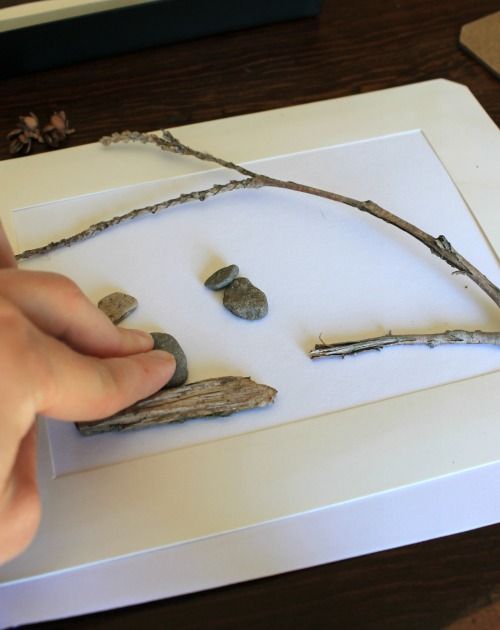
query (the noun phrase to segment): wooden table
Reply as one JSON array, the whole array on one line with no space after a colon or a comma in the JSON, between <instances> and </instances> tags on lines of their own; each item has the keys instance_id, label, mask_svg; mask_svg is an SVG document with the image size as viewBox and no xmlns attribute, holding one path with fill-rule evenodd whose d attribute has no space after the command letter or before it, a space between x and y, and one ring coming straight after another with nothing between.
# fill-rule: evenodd
<instances>
[{"instance_id":1,"label":"wooden table","mask_svg":"<svg viewBox=\"0 0 500 630\"><path fill-rule=\"evenodd\" d=\"M496 123L500 124L500 81L458 48L458 35L462 24L498 10L498 0L389 0L383 3L370 0L324 0L321 16L172 45L6 80L0 83L0 132L5 135L14 125L18 115L34 111L44 118L55 109L65 109L77 132L70 140L69 146L95 141L103 134L127 128L145 130L174 126L375 90L440 77L466 84ZM218 629L279 628L442 628L455 621L453 628L500 628L500 553L500 525L495 525L477 531L257 581L131 608L48 624L52 628L205 628ZM0 159L9 158L6 141L0 146Z\"/></svg>"}]
</instances>

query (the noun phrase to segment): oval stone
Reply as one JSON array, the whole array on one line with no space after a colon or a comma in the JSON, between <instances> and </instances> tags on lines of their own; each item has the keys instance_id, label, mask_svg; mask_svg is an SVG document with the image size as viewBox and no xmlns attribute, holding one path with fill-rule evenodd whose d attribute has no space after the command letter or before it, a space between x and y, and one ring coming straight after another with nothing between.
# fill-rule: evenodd
<instances>
[{"instance_id":1,"label":"oval stone","mask_svg":"<svg viewBox=\"0 0 500 630\"><path fill-rule=\"evenodd\" d=\"M218 270L209 277L204 283L207 288L214 290L219 290L231 284L236 277L237 277L239 273L239 269L237 265L233 264Z\"/></svg>"},{"instance_id":2,"label":"oval stone","mask_svg":"<svg viewBox=\"0 0 500 630\"><path fill-rule=\"evenodd\" d=\"M105 313L114 324L118 324L135 310L138 305L137 299L127 294L120 292L115 292L106 296L99 301L97 305L100 310Z\"/></svg>"},{"instance_id":3,"label":"oval stone","mask_svg":"<svg viewBox=\"0 0 500 630\"><path fill-rule=\"evenodd\" d=\"M248 320L256 320L261 319L267 315L268 311L268 304L266 296L263 291L254 286L246 277L237 278L225 289L223 297L223 304L225 308L238 317Z\"/></svg>"},{"instance_id":4,"label":"oval stone","mask_svg":"<svg viewBox=\"0 0 500 630\"><path fill-rule=\"evenodd\" d=\"M176 361L176 369L173 376L165 386L165 389L182 385L186 382L188 375L187 358L182 348L176 339L172 335L161 332L153 332L151 333L154 343L154 349L164 350L172 354Z\"/></svg>"}]
</instances>

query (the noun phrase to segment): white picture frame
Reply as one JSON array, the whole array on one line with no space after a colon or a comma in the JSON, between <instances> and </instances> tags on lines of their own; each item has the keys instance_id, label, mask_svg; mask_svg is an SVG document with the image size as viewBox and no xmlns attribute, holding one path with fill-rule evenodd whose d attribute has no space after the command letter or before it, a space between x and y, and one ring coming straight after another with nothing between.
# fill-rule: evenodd
<instances>
[{"instance_id":1,"label":"white picture frame","mask_svg":"<svg viewBox=\"0 0 500 630\"><path fill-rule=\"evenodd\" d=\"M186 593L368 553L494 523L500 519L500 501L497 488L500 470L499 376L497 372L337 412L357 434L369 436L369 448L357 453L356 448L331 449L341 438L335 423L316 418L52 479L45 433L40 436L39 475L44 514L38 535L28 552L0 569L0 624L7 626L74 615ZM187 126L177 130L184 143L241 162L421 129L441 160L497 255L500 247L499 179L500 133L467 88L442 79L388 90ZM123 152L119 158L95 144L0 163L2 219L12 243L18 247L11 211L24 207L165 177L164 155L142 146L140 161L135 152ZM170 176L194 173L208 168L191 160L170 161ZM383 418L384 432L374 432L370 427L373 416ZM386 435L395 435L388 466Z\"/></svg>"}]
</instances>

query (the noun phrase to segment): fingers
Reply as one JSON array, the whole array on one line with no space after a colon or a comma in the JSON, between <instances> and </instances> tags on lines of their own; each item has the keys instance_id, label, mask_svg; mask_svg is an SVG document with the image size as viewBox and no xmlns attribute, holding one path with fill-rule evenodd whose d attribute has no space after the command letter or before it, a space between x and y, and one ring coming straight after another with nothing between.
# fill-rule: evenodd
<instances>
[{"instance_id":1,"label":"fingers","mask_svg":"<svg viewBox=\"0 0 500 630\"><path fill-rule=\"evenodd\" d=\"M0 298L0 375L0 409L6 417L0 417L2 424L2 434L7 436L7 443L19 442L28 430L37 412L63 419L95 419L107 416L157 391L170 379L175 370L175 360L169 353L158 351L134 354L124 357L101 359L80 354L61 341L42 332L12 304ZM0 456L5 445L0 441Z\"/></svg>"},{"instance_id":2,"label":"fingers","mask_svg":"<svg viewBox=\"0 0 500 630\"><path fill-rule=\"evenodd\" d=\"M23 551L29 544L34 536L39 524L41 511L36 478L36 430L34 424L21 442L16 459L6 483L0 487L0 565Z\"/></svg>"},{"instance_id":3,"label":"fingers","mask_svg":"<svg viewBox=\"0 0 500 630\"><path fill-rule=\"evenodd\" d=\"M152 337L145 333L117 328L89 301L72 281L56 274L17 270L15 258L0 223L0 565L24 549L34 536L40 520L40 505L36 481L34 420L37 413L70 420L91 420L106 417L157 391L171 378L175 370L175 360L169 353L151 350L153 343Z\"/></svg>"},{"instance_id":4,"label":"fingers","mask_svg":"<svg viewBox=\"0 0 500 630\"><path fill-rule=\"evenodd\" d=\"M123 356L137 352L146 352L154 346L151 336L140 331L133 331L116 327L82 292L74 282L63 276L53 273L15 270L11 269L0 271L0 295L15 305L38 327L46 333L64 341L77 351L97 357Z\"/></svg>"},{"instance_id":5,"label":"fingers","mask_svg":"<svg viewBox=\"0 0 500 630\"><path fill-rule=\"evenodd\" d=\"M39 525L41 511L36 478L36 430L34 425L35 411L34 401L29 383L25 382L25 364L18 354L19 346L14 340L20 327L15 325L4 330L5 324L13 323L12 310L6 315L0 307L0 346L2 350L0 357L0 373L2 377L0 386L0 565L22 552L32 540ZM13 357L11 350L16 351Z\"/></svg>"},{"instance_id":6,"label":"fingers","mask_svg":"<svg viewBox=\"0 0 500 630\"><path fill-rule=\"evenodd\" d=\"M118 358L100 359L79 354L61 342L47 337L43 346L44 371L37 386L38 395L36 405L39 412L54 418L73 420L90 420L104 418L154 393L167 383L175 371L175 359L169 353L157 350Z\"/></svg>"},{"instance_id":7,"label":"fingers","mask_svg":"<svg viewBox=\"0 0 500 630\"><path fill-rule=\"evenodd\" d=\"M12 249L5 233L2 223L0 221L0 268L15 268L17 265Z\"/></svg>"},{"instance_id":8,"label":"fingers","mask_svg":"<svg viewBox=\"0 0 500 630\"><path fill-rule=\"evenodd\" d=\"M0 565L25 549L34 536L40 520L40 503L37 490L35 466L35 435L33 425L36 413L72 420L97 419L108 416L160 389L171 377L175 370L175 360L169 353L158 351L133 354L125 357L97 358L80 354L61 341L44 333L29 320L16 306L0 297Z\"/></svg>"}]
</instances>

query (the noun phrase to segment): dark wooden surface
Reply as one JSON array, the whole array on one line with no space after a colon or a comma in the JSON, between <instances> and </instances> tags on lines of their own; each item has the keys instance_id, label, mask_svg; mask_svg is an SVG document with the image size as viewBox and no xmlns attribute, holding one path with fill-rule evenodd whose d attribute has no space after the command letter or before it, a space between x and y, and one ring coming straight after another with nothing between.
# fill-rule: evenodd
<instances>
[{"instance_id":1,"label":"dark wooden surface","mask_svg":"<svg viewBox=\"0 0 500 630\"><path fill-rule=\"evenodd\" d=\"M10 8L14 6L25 4L27 3L27 0L0 0L0 9L6 8ZM31 1L38 2L42 0L30 0Z\"/></svg>"},{"instance_id":2,"label":"dark wooden surface","mask_svg":"<svg viewBox=\"0 0 500 630\"><path fill-rule=\"evenodd\" d=\"M43 118L59 107L65 109L77 132L70 140L71 146L97 140L101 135L126 128L145 130L168 127L368 91L441 77L467 84L497 125L500 121L500 82L457 47L460 25L499 9L498 0L385 0L324 0L321 16L202 39L7 80L0 83L0 131L3 135L13 127L18 115L33 111ZM51 628L239 628L442 628L455 621L454 628L500 628L500 534L500 525L476 531L329 565L142 606L49 624ZM8 159L7 142L0 146L0 159Z\"/></svg>"},{"instance_id":3,"label":"dark wooden surface","mask_svg":"<svg viewBox=\"0 0 500 630\"><path fill-rule=\"evenodd\" d=\"M11 79L0 82L0 131L2 136L15 125L18 115L32 110L43 119L55 109L64 108L77 131L71 140L71 145L90 142L111 131L129 128L145 130L174 126L363 92L440 77L444 77L468 85L489 114L500 124L500 97L498 80L457 46L460 25L499 9L498 0L387 0L324 0L322 14L318 17L274 25L162 47ZM7 143L0 143L0 158L8 158Z\"/></svg>"}]
</instances>

